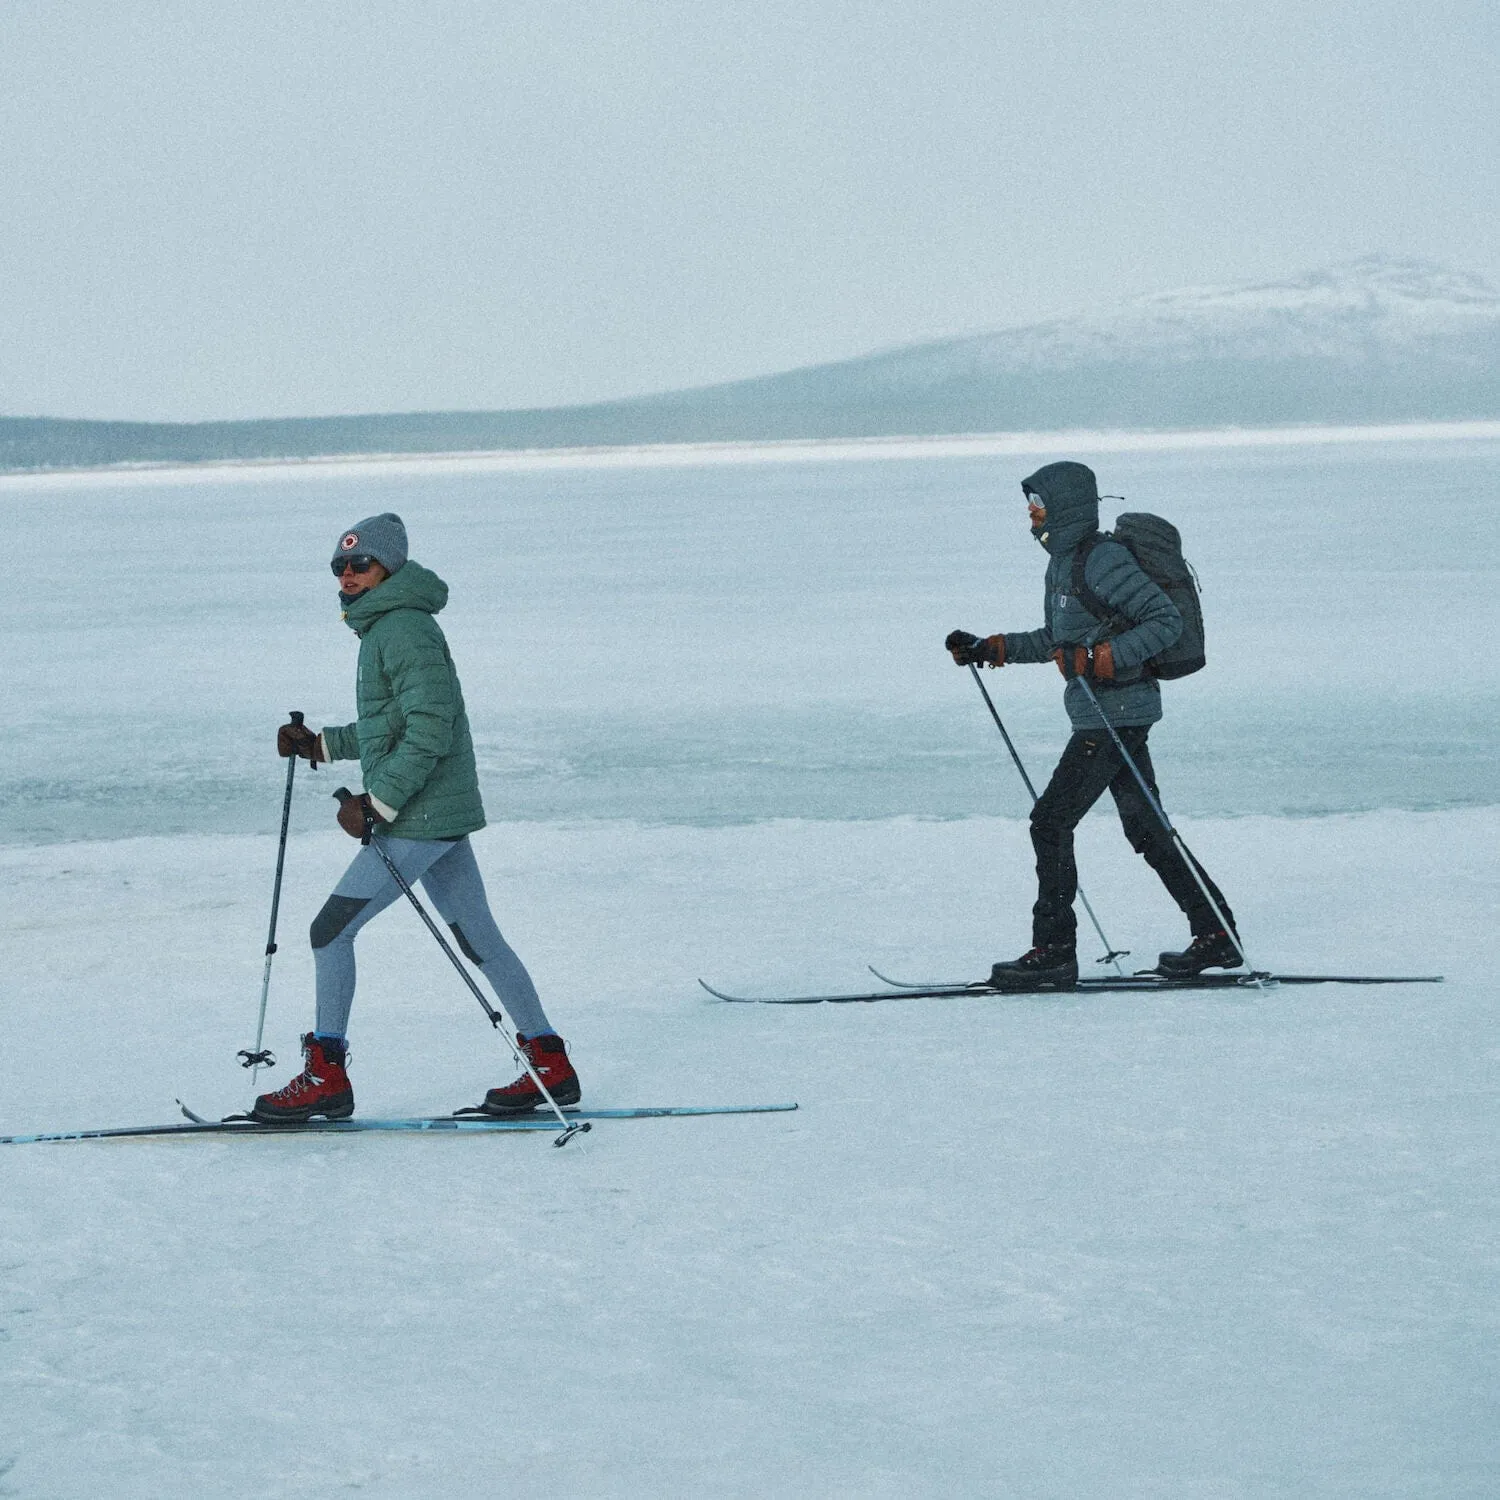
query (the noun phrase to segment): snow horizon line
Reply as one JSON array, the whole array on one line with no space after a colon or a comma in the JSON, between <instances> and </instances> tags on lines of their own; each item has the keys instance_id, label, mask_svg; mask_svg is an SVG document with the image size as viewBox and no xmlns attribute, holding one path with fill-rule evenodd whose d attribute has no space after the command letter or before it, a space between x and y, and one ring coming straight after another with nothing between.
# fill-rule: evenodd
<instances>
[{"instance_id":1,"label":"snow horizon line","mask_svg":"<svg viewBox=\"0 0 1500 1500\"><path fill-rule=\"evenodd\" d=\"M1434 441L1492 441L1500 439L1500 419L1200 429L1087 429L810 439L750 440L415 453L338 454L306 457L208 460L192 463L138 462L75 468L0 472L0 491L81 487L100 484L189 484L207 481L252 483L297 478L358 479L395 474L518 472L552 469L671 469L741 465L978 457L1078 455Z\"/></svg>"}]
</instances>

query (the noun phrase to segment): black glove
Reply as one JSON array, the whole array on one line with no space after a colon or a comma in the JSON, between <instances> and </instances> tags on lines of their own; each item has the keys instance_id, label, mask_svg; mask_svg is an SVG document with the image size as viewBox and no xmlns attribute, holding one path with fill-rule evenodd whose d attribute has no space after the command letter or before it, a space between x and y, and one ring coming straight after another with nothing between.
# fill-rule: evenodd
<instances>
[{"instance_id":1,"label":"black glove","mask_svg":"<svg viewBox=\"0 0 1500 1500\"><path fill-rule=\"evenodd\" d=\"M295 720L279 727L277 734L277 752L283 758L300 756L315 765L319 764L318 745L319 736L299 721Z\"/></svg>"},{"instance_id":2,"label":"black glove","mask_svg":"<svg viewBox=\"0 0 1500 1500\"><path fill-rule=\"evenodd\" d=\"M363 842L367 841L368 833L384 821L374 808L368 793L346 796L340 803L337 815L339 826L347 833Z\"/></svg>"},{"instance_id":3,"label":"black glove","mask_svg":"<svg viewBox=\"0 0 1500 1500\"><path fill-rule=\"evenodd\" d=\"M1003 666L1005 659L1004 634L980 638L968 632L956 630L947 635L945 646L958 666L976 665Z\"/></svg>"}]
</instances>

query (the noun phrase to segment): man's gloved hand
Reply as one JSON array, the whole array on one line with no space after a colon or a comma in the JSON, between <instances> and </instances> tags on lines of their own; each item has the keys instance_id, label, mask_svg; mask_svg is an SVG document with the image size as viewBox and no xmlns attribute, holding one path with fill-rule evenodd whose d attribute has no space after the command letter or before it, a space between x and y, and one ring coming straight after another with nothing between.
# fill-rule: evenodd
<instances>
[{"instance_id":1,"label":"man's gloved hand","mask_svg":"<svg viewBox=\"0 0 1500 1500\"><path fill-rule=\"evenodd\" d=\"M951 654L955 663L960 666L974 665L1003 666L1005 661L1005 639L1002 633L983 639L966 631L954 630L945 638L945 647Z\"/></svg>"},{"instance_id":2,"label":"man's gloved hand","mask_svg":"<svg viewBox=\"0 0 1500 1500\"><path fill-rule=\"evenodd\" d=\"M341 802L337 814L338 825L348 834L363 841L366 833L366 818L378 827L383 820L373 806L367 792L354 796L350 796Z\"/></svg>"},{"instance_id":3,"label":"man's gloved hand","mask_svg":"<svg viewBox=\"0 0 1500 1500\"><path fill-rule=\"evenodd\" d=\"M1080 677L1098 681L1112 681L1114 677L1114 667L1111 644L1106 641L1091 647L1079 645L1058 646L1051 654L1065 680Z\"/></svg>"},{"instance_id":4,"label":"man's gloved hand","mask_svg":"<svg viewBox=\"0 0 1500 1500\"><path fill-rule=\"evenodd\" d=\"M307 759L314 765L319 764L318 745L319 736L304 725L294 721L280 726L277 733L277 752L283 759L298 756Z\"/></svg>"}]
</instances>

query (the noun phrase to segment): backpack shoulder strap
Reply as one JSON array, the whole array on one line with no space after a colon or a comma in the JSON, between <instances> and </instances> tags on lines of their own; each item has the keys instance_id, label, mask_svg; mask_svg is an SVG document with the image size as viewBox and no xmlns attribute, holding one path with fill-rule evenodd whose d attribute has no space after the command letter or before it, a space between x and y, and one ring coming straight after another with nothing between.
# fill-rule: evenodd
<instances>
[{"instance_id":1,"label":"backpack shoulder strap","mask_svg":"<svg viewBox=\"0 0 1500 1500\"><path fill-rule=\"evenodd\" d=\"M1109 534L1095 531L1084 538L1075 551L1072 562L1071 579L1073 593L1091 614L1118 633L1130 628L1133 622L1108 605L1087 583L1085 576L1087 563L1097 545L1106 540L1115 540Z\"/></svg>"}]
</instances>

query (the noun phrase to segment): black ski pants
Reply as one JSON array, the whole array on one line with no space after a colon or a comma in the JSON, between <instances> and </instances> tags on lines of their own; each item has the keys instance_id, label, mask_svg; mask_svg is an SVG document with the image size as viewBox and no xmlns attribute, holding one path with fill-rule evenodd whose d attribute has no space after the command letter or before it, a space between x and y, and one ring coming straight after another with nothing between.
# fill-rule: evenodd
<instances>
[{"instance_id":1,"label":"black ski pants","mask_svg":"<svg viewBox=\"0 0 1500 1500\"><path fill-rule=\"evenodd\" d=\"M1073 834L1079 822L1107 788L1113 796L1127 840L1157 874L1175 902L1188 917L1194 936L1218 930L1219 922L1170 835L1159 821L1107 729L1075 731L1031 815L1031 835L1037 861L1038 895L1033 911L1033 945L1074 947L1077 923L1073 908L1078 885ZM1147 743L1149 725L1118 728L1117 732L1161 806ZM1233 924L1233 914L1215 884L1195 859L1192 863L1227 919Z\"/></svg>"}]
</instances>

